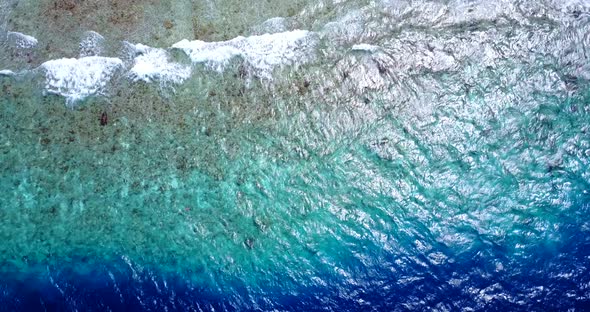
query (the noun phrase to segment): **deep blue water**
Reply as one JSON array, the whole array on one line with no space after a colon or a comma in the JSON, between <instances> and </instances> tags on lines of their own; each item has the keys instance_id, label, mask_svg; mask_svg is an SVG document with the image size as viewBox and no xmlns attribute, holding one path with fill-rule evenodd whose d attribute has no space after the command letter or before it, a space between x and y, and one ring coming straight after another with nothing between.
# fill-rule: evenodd
<instances>
[{"instance_id":1,"label":"deep blue water","mask_svg":"<svg viewBox=\"0 0 590 312\"><path fill-rule=\"evenodd\" d=\"M123 260L89 264L85 259L76 259L59 267L51 266L38 266L24 274L2 275L0 303L2 311L262 311L392 311L425 310L452 311L471 309L485 311L564 311L572 308L581 311L590 309L590 238L587 234L587 222L584 217L589 211L587 196L580 198L577 216L570 216L560 233L564 239L559 245L538 245L517 256L507 252L507 246L483 243L460 257L453 263L428 268L409 262L395 266L395 259L383 259L370 269L351 261L346 265L361 278L352 285L344 279L335 279L329 271L322 277L331 282L323 287L293 286L289 283L263 286L257 289L250 289L247 281L233 280L229 291L208 288L190 279L191 271L175 274L165 273L155 268L140 268ZM506 264L500 272L495 264L498 259ZM452 279L461 280L460 284L453 284ZM407 281L407 276L413 276L415 280Z\"/></svg>"}]
</instances>

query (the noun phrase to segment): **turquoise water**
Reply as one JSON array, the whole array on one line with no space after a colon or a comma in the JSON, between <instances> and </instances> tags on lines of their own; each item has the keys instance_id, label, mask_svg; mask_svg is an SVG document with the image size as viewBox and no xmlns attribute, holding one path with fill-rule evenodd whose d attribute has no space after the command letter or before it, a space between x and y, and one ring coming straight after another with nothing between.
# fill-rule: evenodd
<instances>
[{"instance_id":1,"label":"turquoise water","mask_svg":"<svg viewBox=\"0 0 590 312\"><path fill-rule=\"evenodd\" d=\"M585 49L588 43L588 10L584 7L540 8L528 3L493 10L481 2L471 6L423 4L410 10L391 0L375 5L351 2L324 9L311 27L305 27L313 8L309 6L290 21L317 32L315 57L305 64L275 68L270 81L244 75L244 60L233 60L221 73L193 63L191 78L178 85L131 81L119 73L101 95L91 96L68 108L62 96L43 93L43 76L36 72L0 76L0 239L0 303L9 310L237 310L434 311L587 309L589 301L589 213L590 109L589 67ZM361 42L373 45L375 49L352 47ZM101 114L108 114L108 124L100 125Z\"/></svg>"}]
</instances>

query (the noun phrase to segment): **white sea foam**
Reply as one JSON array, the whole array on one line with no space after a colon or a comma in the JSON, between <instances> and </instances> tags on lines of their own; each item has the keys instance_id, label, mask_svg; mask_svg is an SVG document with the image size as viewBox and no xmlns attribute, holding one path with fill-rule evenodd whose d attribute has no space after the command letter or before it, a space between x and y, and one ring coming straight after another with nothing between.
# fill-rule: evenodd
<instances>
[{"instance_id":1,"label":"white sea foam","mask_svg":"<svg viewBox=\"0 0 590 312\"><path fill-rule=\"evenodd\" d=\"M223 70L228 61L236 56L241 56L248 65L254 70L255 74L262 78L271 79L272 70L278 66L285 65L300 64L305 62L311 58L311 49L315 42L311 32L303 30L295 30L295 31L247 37L238 37L228 41L218 42L191 41L183 40L173 45L173 48L177 48L183 50L191 59L195 63L205 63L209 66L219 71Z\"/></svg>"},{"instance_id":2,"label":"white sea foam","mask_svg":"<svg viewBox=\"0 0 590 312\"><path fill-rule=\"evenodd\" d=\"M116 72L123 67L123 63L120 59L115 58L92 56L76 59L63 59L51 60L42 64L40 68L45 71L46 84L45 88L46 92L60 95L65 97L68 105L73 106L76 101L86 98L88 96L100 93Z\"/></svg>"},{"instance_id":3,"label":"white sea foam","mask_svg":"<svg viewBox=\"0 0 590 312\"><path fill-rule=\"evenodd\" d=\"M11 31L7 32L7 38L9 42L12 42L16 48L25 49L29 49L34 47L38 44L38 40L35 38L29 35L23 34L19 32L14 32Z\"/></svg>"},{"instance_id":4,"label":"white sea foam","mask_svg":"<svg viewBox=\"0 0 590 312\"><path fill-rule=\"evenodd\" d=\"M181 50L188 55L193 63L206 63L215 69L220 70L234 57L241 57L253 73L262 78L271 79L272 70L277 66L299 64L303 63L312 57L312 49L316 41L311 32L300 30L295 31L247 37L239 37L225 42L181 41L172 46ZM109 82L117 72L125 70L126 66L121 59L94 55L90 56L84 55L100 53L100 42L105 39L97 33L89 32L80 44L82 58L66 58L51 60L41 64L39 68L45 76L45 92L64 96L69 106L73 106L76 102L89 96L102 93ZM171 61L169 50L150 47L142 44L129 44L133 51L132 63L126 75L131 79L137 81L168 83L182 83L192 75L192 66ZM36 38L13 32L11 36L24 40L23 46L32 46L37 43ZM1 70L0 75L15 75L11 70Z\"/></svg>"},{"instance_id":5,"label":"white sea foam","mask_svg":"<svg viewBox=\"0 0 590 312\"><path fill-rule=\"evenodd\" d=\"M11 76L15 74L13 71L9 70L0 70L0 76Z\"/></svg>"},{"instance_id":6,"label":"white sea foam","mask_svg":"<svg viewBox=\"0 0 590 312\"><path fill-rule=\"evenodd\" d=\"M243 54L240 50L232 46L227 44L227 42L210 42L212 43L197 40L195 41L189 41L185 39L171 46L183 50L191 59L195 63L207 63L212 67L220 71L223 70L224 66L232 57Z\"/></svg>"},{"instance_id":7,"label":"white sea foam","mask_svg":"<svg viewBox=\"0 0 590 312\"><path fill-rule=\"evenodd\" d=\"M163 49L154 48L141 44L134 44L136 45L131 45L138 55L134 59L134 63L129 73L130 77L134 80L137 81L141 80L147 82L158 81L162 83L166 83L170 82L175 83L181 83L190 77L192 71L191 67L169 61L170 57L167 51Z\"/></svg>"}]
</instances>

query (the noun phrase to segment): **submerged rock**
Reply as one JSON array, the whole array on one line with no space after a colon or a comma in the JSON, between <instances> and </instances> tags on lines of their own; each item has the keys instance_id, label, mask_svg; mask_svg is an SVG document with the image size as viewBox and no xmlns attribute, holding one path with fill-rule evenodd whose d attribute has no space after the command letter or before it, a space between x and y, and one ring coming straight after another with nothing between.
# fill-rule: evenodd
<instances>
[{"instance_id":1,"label":"submerged rock","mask_svg":"<svg viewBox=\"0 0 590 312\"><path fill-rule=\"evenodd\" d=\"M124 40L143 43L158 47L166 47L185 38L193 38L192 7L190 0L163 1L159 2L144 0L88 0L84 1L62 0L42 0L38 1L18 1L8 15L6 29L22 32L33 36L38 39L44 48L43 53L46 59L60 57L73 57L78 55L80 40L88 37L88 30L104 35L107 40L119 41Z\"/></svg>"}]
</instances>

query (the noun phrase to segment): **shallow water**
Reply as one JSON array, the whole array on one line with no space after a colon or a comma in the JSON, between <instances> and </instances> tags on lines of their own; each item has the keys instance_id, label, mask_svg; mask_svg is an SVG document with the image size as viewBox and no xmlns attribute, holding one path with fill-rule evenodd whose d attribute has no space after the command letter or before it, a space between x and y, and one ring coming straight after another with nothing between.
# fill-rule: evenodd
<instances>
[{"instance_id":1,"label":"shallow water","mask_svg":"<svg viewBox=\"0 0 590 312\"><path fill-rule=\"evenodd\" d=\"M191 26L195 36L180 45L159 37L150 43L151 30L140 27L122 42L123 30L109 36L109 29L80 29L75 40L54 51L45 44L60 39L49 28L38 34L29 32L18 5L5 18L0 64L12 72L0 72L0 276L0 306L8 310L119 310L284 311L297 310L362 311L586 310L590 303L589 169L590 153L590 66L586 50L590 43L590 6L580 1L405 2L395 1L343 1L268 3L257 14L250 9L232 12L233 2L194 2L182 33ZM27 41L9 31L34 36L39 42ZM205 32L194 19L210 21ZM171 9L167 12L171 18L183 10ZM101 25L90 18L85 25ZM101 126L103 112L109 121Z\"/></svg>"}]
</instances>

